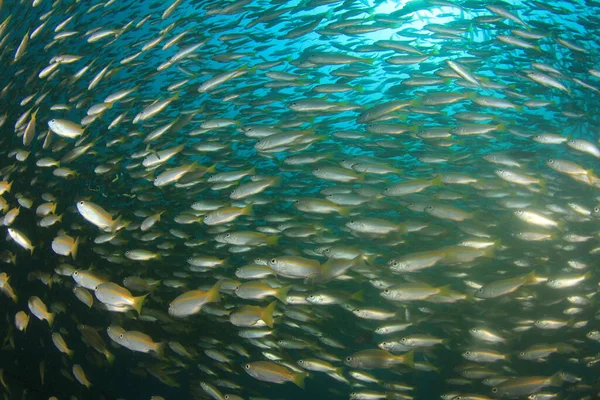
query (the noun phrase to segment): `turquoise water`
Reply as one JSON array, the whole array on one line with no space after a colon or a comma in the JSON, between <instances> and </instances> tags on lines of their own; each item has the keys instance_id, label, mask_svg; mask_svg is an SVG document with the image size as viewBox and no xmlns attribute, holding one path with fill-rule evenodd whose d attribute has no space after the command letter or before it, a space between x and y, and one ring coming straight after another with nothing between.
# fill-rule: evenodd
<instances>
[{"instance_id":1,"label":"turquoise water","mask_svg":"<svg viewBox=\"0 0 600 400\"><path fill-rule=\"evenodd\" d=\"M5 398L164 399L346 399L453 399L522 398L591 399L598 395L599 330L597 312L600 197L598 120L600 87L598 2L541 2L317 0L285 1L0 1L0 152L0 221L7 236L0 247L1 381ZM14 317L20 311L30 320L25 330Z\"/></svg>"}]
</instances>

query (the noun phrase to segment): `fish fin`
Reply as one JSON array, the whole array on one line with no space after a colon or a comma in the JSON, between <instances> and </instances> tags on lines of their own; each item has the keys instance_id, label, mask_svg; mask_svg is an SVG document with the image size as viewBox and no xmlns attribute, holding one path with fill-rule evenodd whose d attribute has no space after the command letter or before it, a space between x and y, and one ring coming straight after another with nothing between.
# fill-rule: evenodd
<instances>
[{"instance_id":1,"label":"fish fin","mask_svg":"<svg viewBox=\"0 0 600 400\"><path fill-rule=\"evenodd\" d=\"M137 311L138 315L141 315L141 312L143 304L148 294L142 296L136 297L133 298L133 308Z\"/></svg>"},{"instance_id":2,"label":"fish fin","mask_svg":"<svg viewBox=\"0 0 600 400\"><path fill-rule=\"evenodd\" d=\"M540 190L541 188L543 194L547 194L548 193L547 184L547 179L541 178L540 177L538 184L540 186Z\"/></svg>"},{"instance_id":3,"label":"fish fin","mask_svg":"<svg viewBox=\"0 0 600 400\"><path fill-rule=\"evenodd\" d=\"M414 368L414 350L412 350L402 355L404 356L400 356L402 359L403 364L404 364L412 368Z\"/></svg>"},{"instance_id":4,"label":"fish fin","mask_svg":"<svg viewBox=\"0 0 600 400\"><path fill-rule=\"evenodd\" d=\"M563 371L559 371L550 377L550 385L553 386L561 386L563 382Z\"/></svg>"},{"instance_id":5,"label":"fish fin","mask_svg":"<svg viewBox=\"0 0 600 400\"><path fill-rule=\"evenodd\" d=\"M443 184L442 177L438 175L439 176L434 177L430 182L432 187L433 186L442 186Z\"/></svg>"},{"instance_id":6,"label":"fish fin","mask_svg":"<svg viewBox=\"0 0 600 400\"><path fill-rule=\"evenodd\" d=\"M503 123L501 123L496 126L496 130L501 131L505 131L506 129L506 125Z\"/></svg>"},{"instance_id":7,"label":"fish fin","mask_svg":"<svg viewBox=\"0 0 600 400\"><path fill-rule=\"evenodd\" d=\"M360 290L353 294L352 293L351 299L354 300L362 302L364 302L364 290Z\"/></svg>"},{"instance_id":8,"label":"fish fin","mask_svg":"<svg viewBox=\"0 0 600 400\"><path fill-rule=\"evenodd\" d=\"M71 255L73 260L75 260L77 256L78 250L79 241L79 237L76 237L76 238L71 249Z\"/></svg>"},{"instance_id":9,"label":"fish fin","mask_svg":"<svg viewBox=\"0 0 600 400\"><path fill-rule=\"evenodd\" d=\"M67 355L71 360L73 357L74 351L70 349L68 349L66 353L67 353Z\"/></svg>"},{"instance_id":10,"label":"fish fin","mask_svg":"<svg viewBox=\"0 0 600 400\"><path fill-rule=\"evenodd\" d=\"M339 214L345 217L349 216L351 209L348 207L338 207L337 210Z\"/></svg>"},{"instance_id":11,"label":"fish fin","mask_svg":"<svg viewBox=\"0 0 600 400\"><path fill-rule=\"evenodd\" d=\"M117 227L120 225L121 221L121 216L120 216L114 221L113 222L110 227L110 231L111 233L115 233L117 231Z\"/></svg>"},{"instance_id":12,"label":"fish fin","mask_svg":"<svg viewBox=\"0 0 600 400\"><path fill-rule=\"evenodd\" d=\"M113 364L113 363L115 359L115 355L111 353L108 349L106 349L104 354L109 364Z\"/></svg>"},{"instance_id":13,"label":"fish fin","mask_svg":"<svg viewBox=\"0 0 600 400\"><path fill-rule=\"evenodd\" d=\"M282 287L278 289L274 295L277 299L281 301L282 303L287 304L287 297L288 293L292 287L292 285L287 285L289 286Z\"/></svg>"},{"instance_id":14,"label":"fish fin","mask_svg":"<svg viewBox=\"0 0 600 400\"><path fill-rule=\"evenodd\" d=\"M164 342L160 342L156 344L156 348L155 351L157 355L161 358L163 358L165 355L165 351L167 343L166 341Z\"/></svg>"},{"instance_id":15,"label":"fish fin","mask_svg":"<svg viewBox=\"0 0 600 400\"><path fill-rule=\"evenodd\" d=\"M299 387L303 389L304 389L305 385L304 380L305 382L305 378L309 375L306 373L299 373L294 376L293 383L297 385Z\"/></svg>"},{"instance_id":16,"label":"fish fin","mask_svg":"<svg viewBox=\"0 0 600 400\"><path fill-rule=\"evenodd\" d=\"M267 246L277 246L280 238L280 236L274 235L267 238L266 241Z\"/></svg>"},{"instance_id":17,"label":"fish fin","mask_svg":"<svg viewBox=\"0 0 600 400\"><path fill-rule=\"evenodd\" d=\"M251 203L243 207L241 214L244 215L253 215L252 206L253 208L253 203Z\"/></svg>"},{"instance_id":18,"label":"fish fin","mask_svg":"<svg viewBox=\"0 0 600 400\"><path fill-rule=\"evenodd\" d=\"M216 170L217 164L213 164L213 165L207 168L206 168L204 172L207 173L214 173Z\"/></svg>"},{"instance_id":19,"label":"fish fin","mask_svg":"<svg viewBox=\"0 0 600 400\"><path fill-rule=\"evenodd\" d=\"M220 302L220 295L219 290L222 284L222 281L218 281L218 282L214 284L212 288L208 291L207 296L207 303L209 302L216 303Z\"/></svg>"},{"instance_id":20,"label":"fish fin","mask_svg":"<svg viewBox=\"0 0 600 400\"><path fill-rule=\"evenodd\" d=\"M467 302L474 302L476 299L474 295L474 293L469 293L465 295L465 299L463 299Z\"/></svg>"},{"instance_id":21,"label":"fish fin","mask_svg":"<svg viewBox=\"0 0 600 400\"><path fill-rule=\"evenodd\" d=\"M451 285L446 285L438 288L438 295L441 296L450 296L452 292Z\"/></svg>"},{"instance_id":22,"label":"fish fin","mask_svg":"<svg viewBox=\"0 0 600 400\"><path fill-rule=\"evenodd\" d=\"M566 344L560 343L556 345L557 347L557 351L560 353L567 353L571 352L571 349L567 347L569 346Z\"/></svg>"},{"instance_id":23,"label":"fish fin","mask_svg":"<svg viewBox=\"0 0 600 400\"><path fill-rule=\"evenodd\" d=\"M530 273L525 276L525 284L533 284L537 283L537 279L535 273L535 271L531 271Z\"/></svg>"},{"instance_id":24,"label":"fish fin","mask_svg":"<svg viewBox=\"0 0 600 400\"><path fill-rule=\"evenodd\" d=\"M47 317L47 321L48 321L50 327L52 327L55 318L55 314L53 313L48 313Z\"/></svg>"},{"instance_id":25,"label":"fish fin","mask_svg":"<svg viewBox=\"0 0 600 400\"><path fill-rule=\"evenodd\" d=\"M32 255L34 250L36 246L32 246L29 250L31 255Z\"/></svg>"},{"instance_id":26,"label":"fish fin","mask_svg":"<svg viewBox=\"0 0 600 400\"><path fill-rule=\"evenodd\" d=\"M593 179L595 178L593 170L587 170L586 173L587 176L590 184L593 184Z\"/></svg>"},{"instance_id":27,"label":"fish fin","mask_svg":"<svg viewBox=\"0 0 600 400\"><path fill-rule=\"evenodd\" d=\"M470 92L465 94L465 99L471 100L472 101L477 97L478 93L476 92Z\"/></svg>"},{"instance_id":28,"label":"fish fin","mask_svg":"<svg viewBox=\"0 0 600 400\"><path fill-rule=\"evenodd\" d=\"M261 318L260 318L265 324L271 328L273 328L274 322L273 318L273 314L275 310L277 305L277 301L273 301L266 307L265 307L261 313Z\"/></svg>"}]
</instances>

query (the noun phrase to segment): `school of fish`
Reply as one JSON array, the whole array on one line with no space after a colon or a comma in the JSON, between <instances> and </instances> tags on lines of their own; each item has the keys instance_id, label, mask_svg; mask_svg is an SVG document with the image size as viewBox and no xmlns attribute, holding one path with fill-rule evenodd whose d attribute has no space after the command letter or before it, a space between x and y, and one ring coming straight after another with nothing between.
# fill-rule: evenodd
<instances>
[{"instance_id":1,"label":"school of fish","mask_svg":"<svg viewBox=\"0 0 600 400\"><path fill-rule=\"evenodd\" d=\"M540 1L428 0L230 0L226 1L0 0L0 223L6 234L0 250L0 381L5 399L307 399L594 399L600 396L600 314L597 310L600 275L600 2L593 0ZM29 343L37 343L44 350L31 360ZM131 389L142 376L150 383Z\"/></svg>"}]
</instances>

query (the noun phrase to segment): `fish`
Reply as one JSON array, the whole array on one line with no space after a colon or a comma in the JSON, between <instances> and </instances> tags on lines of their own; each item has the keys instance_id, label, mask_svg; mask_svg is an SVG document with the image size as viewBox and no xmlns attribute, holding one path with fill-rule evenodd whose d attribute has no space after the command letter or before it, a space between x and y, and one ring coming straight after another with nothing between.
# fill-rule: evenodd
<instances>
[{"instance_id":1,"label":"fish","mask_svg":"<svg viewBox=\"0 0 600 400\"><path fill-rule=\"evenodd\" d=\"M256 361L244 365L244 370L251 376L256 379L267 382L279 384L287 382L291 382L302 388L304 387L304 380L308 374L300 372L295 372L288 368L282 365L267 361Z\"/></svg>"},{"instance_id":2,"label":"fish","mask_svg":"<svg viewBox=\"0 0 600 400\"><path fill-rule=\"evenodd\" d=\"M598 124L598 2L493 2L429 0L397 2L379 0L217 1L0 1L0 64L4 73L0 91L0 221L6 232L0 256L0 308L3 319L2 354L20 361L3 363L0 380L7 397L28 398L33 390L14 380L26 370L39 371L42 385L57 384L64 397L153 397L233 399L278 397L270 386L285 384L279 398L390 399L594 398L599 336L597 317L600 196Z\"/></svg>"}]
</instances>

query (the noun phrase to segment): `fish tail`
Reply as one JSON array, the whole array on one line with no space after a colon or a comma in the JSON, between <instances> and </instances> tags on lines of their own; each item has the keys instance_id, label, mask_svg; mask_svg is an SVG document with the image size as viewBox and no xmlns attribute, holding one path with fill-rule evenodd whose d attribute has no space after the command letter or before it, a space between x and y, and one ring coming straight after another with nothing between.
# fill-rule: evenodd
<instances>
[{"instance_id":1,"label":"fish tail","mask_svg":"<svg viewBox=\"0 0 600 400\"><path fill-rule=\"evenodd\" d=\"M110 231L111 233L115 233L117 230L117 229L121 222L121 216L120 216L115 220L114 220L112 224L110 226Z\"/></svg>"},{"instance_id":2,"label":"fish tail","mask_svg":"<svg viewBox=\"0 0 600 400\"><path fill-rule=\"evenodd\" d=\"M274 235L267 238L266 243L269 246L277 246L280 238L280 236Z\"/></svg>"},{"instance_id":3,"label":"fish tail","mask_svg":"<svg viewBox=\"0 0 600 400\"><path fill-rule=\"evenodd\" d=\"M431 181L431 186L442 186L443 184L443 182L441 176L437 175L439 176L434 177Z\"/></svg>"},{"instance_id":4,"label":"fish tail","mask_svg":"<svg viewBox=\"0 0 600 400\"><path fill-rule=\"evenodd\" d=\"M219 281L208 291L207 296L207 303L210 302L216 303L220 302L220 295L219 290L221 286L222 283L223 282Z\"/></svg>"},{"instance_id":5,"label":"fish tail","mask_svg":"<svg viewBox=\"0 0 600 400\"><path fill-rule=\"evenodd\" d=\"M77 237L74 242L71 248L71 255L74 261L76 259L78 251L79 239L79 237Z\"/></svg>"},{"instance_id":6,"label":"fish tail","mask_svg":"<svg viewBox=\"0 0 600 400\"><path fill-rule=\"evenodd\" d=\"M550 385L553 386L561 386L563 382L563 372L561 371L559 371L550 377Z\"/></svg>"},{"instance_id":7,"label":"fish tail","mask_svg":"<svg viewBox=\"0 0 600 400\"><path fill-rule=\"evenodd\" d=\"M47 316L47 320L49 324L49 326L52 326L55 318L55 314L53 313L48 313Z\"/></svg>"},{"instance_id":8,"label":"fish tail","mask_svg":"<svg viewBox=\"0 0 600 400\"><path fill-rule=\"evenodd\" d=\"M115 355L111 353L107 348L104 353L105 356L109 364L113 364L113 363L115 359Z\"/></svg>"},{"instance_id":9,"label":"fish tail","mask_svg":"<svg viewBox=\"0 0 600 400\"><path fill-rule=\"evenodd\" d=\"M277 305L277 301L273 301L266 307L265 307L261 313L261 320L266 323L265 324L271 328L273 328L274 322L273 318L273 314L275 310Z\"/></svg>"},{"instance_id":10,"label":"fish tail","mask_svg":"<svg viewBox=\"0 0 600 400\"><path fill-rule=\"evenodd\" d=\"M406 353L402 356L400 356L402 363L412 368L414 368L414 350L412 350L407 353Z\"/></svg>"},{"instance_id":11,"label":"fish tail","mask_svg":"<svg viewBox=\"0 0 600 400\"><path fill-rule=\"evenodd\" d=\"M297 385L299 387L303 389L304 389L305 385L305 378L309 375L306 373L299 373L294 376L293 383Z\"/></svg>"},{"instance_id":12,"label":"fish tail","mask_svg":"<svg viewBox=\"0 0 600 400\"><path fill-rule=\"evenodd\" d=\"M451 293L451 285L446 285L439 288L438 289L438 295L443 296L449 296Z\"/></svg>"},{"instance_id":13,"label":"fish tail","mask_svg":"<svg viewBox=\"0 0 600 400\"><path fill-rule=\"evenodd\" d=\"M537 277L536 279L535 271L531 271L530 273L526 275L525 283L528 284L533 284L537 282Z\"/></svg>"},{"instance_id":14,"label":"fish tail","mask_svg":"<svg viewBox=\"0 0 600 400\"><path fill-rule=\"evenodd\" d=\"M156 344L155 353L161 358L163 358L165 354L165 350L166 348L167 342L160 342Z\"/></svg>"},{"instance_id":15,"label":"fish tail","mask_svg":"<svg viewBox=\"0 0 600 400\"><path fill-rule=\"evenodd\" d=\"M345 217L349 216L350 212L350 208L346 207L338 207L337 210L339 214Z\"/></svg>"},{"instance_id":16,"label":"fish tail","mask_svg":"<svg viewBox=\"0 0 600 400\"><path fill-rule=\"evenodd\" d=\"M586 173L587 176L590 184L593 184L593 179L595 178L593 170L587 170Z\"/></svg>"},{"instance_id":17,"label":"fish tail","mask_svg":"<svg viewBox=\"0 0 600 400\"><path fill-rule=\"evenodd\" d=\"M242 209L242 215L253 215L253 211L252 210L253 205L254 204L250 203Z\"/></svg>"},{"instance_id":18,"label":"fish tail","mask_svg":"<svg viewBox=\"0 0 600 400\"><path fill-rule=\"evenodd\" d=\"M360 290L353 294L352 293L351 299L354 300L362 302L364 302L364 290Z\"/></svg>"},{"instance_id":19,"label":"fish tail","mask_svg":"<svg viewBox=\"0 0 600 400\"><path fill-rule=\"evenodd\" d=\"M274 295L277 299L281 301L282 303L287 304L287 297L288 293L292 287L292 285L288 285L277 290L275 294Z\"/></svg>"},{"instance_id":20,"label":"fish tail","mask_svg":"<svg viewBox=\"0 0 600 400\"><path fill-rule=\"evenodd\" d=\"M133 307L138 313L138 315L141 315L141 312L143 304L148 294L142 296L136 297L133 298Z\"/></svg>"}]
</instances>

